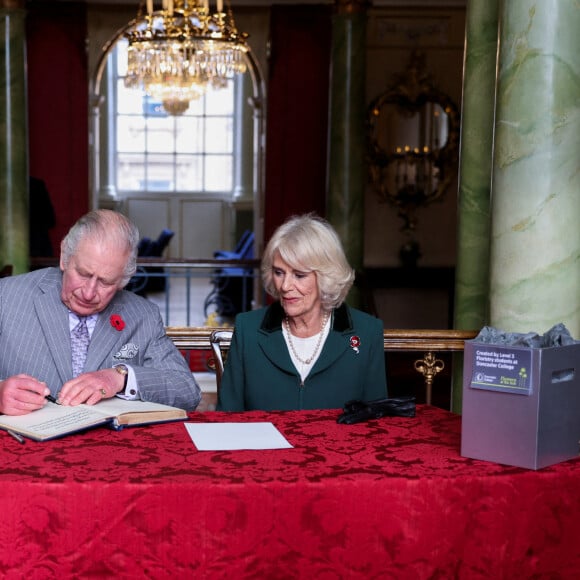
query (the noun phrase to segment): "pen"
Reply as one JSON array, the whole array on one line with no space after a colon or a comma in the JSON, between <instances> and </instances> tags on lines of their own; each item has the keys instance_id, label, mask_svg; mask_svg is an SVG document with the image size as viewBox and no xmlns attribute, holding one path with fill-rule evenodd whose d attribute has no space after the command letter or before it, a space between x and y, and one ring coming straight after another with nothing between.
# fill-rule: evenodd
<instances>
[{"instance_id":1,"label":"pen","mask_svg":"<svg viewBox=\"0 0 580 580\"><path fill-rule=\"evenodd\" d=\"M45 399L53 403L58 404L57 398L56 400L52 395L47 395L46 397L45 395Z\"/></svg>"},{"instance_id":2,"label":"pen","mask_svg":"<svg viewBox=\"0 0 580 580\"><path fill-rule=\"evenodd\" d=\"M19 434L11 430L7 430L7 433L15 439L20 443L23 444L25 443L25 439Z\"/></svg>"}]
</instances>

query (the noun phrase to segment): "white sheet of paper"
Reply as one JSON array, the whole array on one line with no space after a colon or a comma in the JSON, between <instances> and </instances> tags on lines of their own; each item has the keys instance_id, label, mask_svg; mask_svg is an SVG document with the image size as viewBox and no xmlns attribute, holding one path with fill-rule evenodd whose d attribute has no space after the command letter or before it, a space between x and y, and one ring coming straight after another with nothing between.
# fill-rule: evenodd
<instances>
[{"instance_id":1,"label":"white sheet of paper","mask_svg":"<svg viewBox=\"0 0 580 580\"><path fill-rule=\"evenodd\" d=\"M276 449L293 448L273 424L268 422L255 422L251 423L183 423L198 451L211 450L241 450Z\"/></svg>"}]
</instances>

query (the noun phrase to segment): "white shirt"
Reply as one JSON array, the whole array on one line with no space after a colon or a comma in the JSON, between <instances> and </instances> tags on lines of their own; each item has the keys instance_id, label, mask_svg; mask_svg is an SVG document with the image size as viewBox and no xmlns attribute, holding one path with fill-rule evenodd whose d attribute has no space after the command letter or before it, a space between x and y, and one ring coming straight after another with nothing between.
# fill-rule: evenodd
<instances>
[{"instance_id":1,"label":"white shirt","mask_svg":"<svg viewBox=\"0 0 580 580\"><path fill-rule=\"evenodd\" d=\"M323 335L320 340L320 347L313 357L310 363L303 362L311 357L320 337L320 333L310 337L304 338L295 337L293 334L291 338L288 335L289 331L286 325L283 323L283 335L285 340L293 363L300 375L302 383L305 380L319 357L330 330L331 317L329 315L324 327L321 331ZM292 349L293 344L294 350Z\"/></svg>"}]
</instances>

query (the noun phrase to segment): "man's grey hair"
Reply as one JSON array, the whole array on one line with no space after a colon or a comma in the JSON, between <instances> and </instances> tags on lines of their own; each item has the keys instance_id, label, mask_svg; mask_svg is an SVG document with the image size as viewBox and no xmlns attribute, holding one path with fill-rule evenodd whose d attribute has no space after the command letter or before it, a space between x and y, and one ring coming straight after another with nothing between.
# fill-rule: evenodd
<instances>
[{"instance_id":1,"label":"man's grey hair","mask_svg":"<svg viewBox=\"0 0 580 580\"><path fill-rule=\"evenodd\" d=\"M61 258L65 268L68 264L71 257L75 255L81 240L88 238L100 241L114 242L118 246L120 251L128 253L128 259L124 271L121 287L126 285L134 274L136 270L137 252L139 240L139 232L136 226L123 214L111 210L101 209L92 211L81 217L71 228L63 240L61 247Z\"/></svg>"}]
</instances>

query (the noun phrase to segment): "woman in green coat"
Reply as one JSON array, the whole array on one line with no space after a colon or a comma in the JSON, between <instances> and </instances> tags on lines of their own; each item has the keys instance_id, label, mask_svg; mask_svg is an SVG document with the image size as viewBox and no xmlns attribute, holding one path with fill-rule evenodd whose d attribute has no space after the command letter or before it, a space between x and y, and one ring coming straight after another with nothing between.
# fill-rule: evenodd
<instances>
[{"instance_id":1,"label":"woman in green coat","mask_svg":"<svg viewBox=\"0 0 580 580\"><path fill-rule=\"evenodd\" d=\"M235 321L235 328L221 383L217 409L224 411L263 410L285 410L341 408L347 400L370 400L387 397L383 334L383 325L380 320L343 303L354 280L354 272L348 263L338 236L328 222L312 214L291 218L276 231L264 251L261 268L265 290L277 300L268 307L239 314Z\"/></svg>"}]
</instances>

